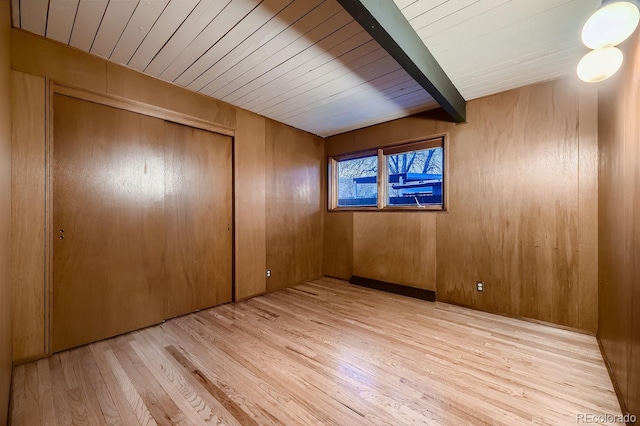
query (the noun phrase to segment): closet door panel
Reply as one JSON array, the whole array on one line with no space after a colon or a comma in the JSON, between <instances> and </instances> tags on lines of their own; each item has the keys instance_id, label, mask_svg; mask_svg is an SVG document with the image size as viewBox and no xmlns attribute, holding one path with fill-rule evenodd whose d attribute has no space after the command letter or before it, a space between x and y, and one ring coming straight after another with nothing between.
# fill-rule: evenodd
<instances>
[{"instance_id":1,"label":"closet door panel","mask_svg":"<svg viewBox=\"0 0 640 426\"><path fill-rule=\"evenodd\" d=\"M165 176L164 152L165 148L164 121L154 118L56 94L54 104L53 201L53 279L52 348L54 352L102 339L160 322L166 317L166 288L164 272L165 224Z\"/></svg>"},{"instance_id":2,"label":"closet door panel","mask_svg":"<svg viewBox=\"0 0 640 426\"><path fill-rule=\"evenodd\" d=\"M176 316L231 301L232 293L232 142L230 137L217 134L173 123L166 122L165 171L166 251L165 265L168 302L168 317Z\"/></svg>"}]
</instances>

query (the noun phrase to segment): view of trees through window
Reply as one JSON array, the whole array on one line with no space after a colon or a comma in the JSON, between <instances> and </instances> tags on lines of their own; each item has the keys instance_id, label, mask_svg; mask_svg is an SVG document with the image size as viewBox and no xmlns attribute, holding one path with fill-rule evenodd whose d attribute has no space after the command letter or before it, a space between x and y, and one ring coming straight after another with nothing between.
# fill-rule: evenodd
<instances>
[{"instance_id":1,"label":"view of trees through window","mask_svg":"<svg viewBox=\"0 0 640 426\"><path fill-rule=\"evenodd\" d=\"M443 158L443 148L434 148L407 152L385 156L388 170L388 205L407 205L442 204Z\"/></svg>"},{"instance_id":2,"label":"view of trees through window","mask_svg":"<svg viewBox=\"0 0 640 426\"><path fill-rule=\"evenodd\" d=\"M377 206L377 189L378 159L376 155L359 158L338 161L338 206L342 207L353 206Z\"/></svg>"},{"instance_id":3,"label":"view of trees through window","mask_svg":"<svg viewBox=\"0 0 640 426\"><path fill-rule=\"evenodd\" d=\"M330 170L329 191L329 209L368 207L378 209L398 207L408 209L445 210L444 199L445 161L445 136L434 136L428 138L414 140L355 153L348 153L329 159Z\"/></svg>"}]
</instances>

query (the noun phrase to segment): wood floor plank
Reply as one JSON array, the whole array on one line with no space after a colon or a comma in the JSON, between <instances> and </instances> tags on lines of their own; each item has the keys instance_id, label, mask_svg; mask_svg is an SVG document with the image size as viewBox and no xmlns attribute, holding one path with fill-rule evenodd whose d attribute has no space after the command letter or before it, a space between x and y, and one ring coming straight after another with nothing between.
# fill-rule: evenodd
<instances>
[{"instance_id":1,"label":"wood floor plank","mask_svg":"<svg viewBox=\"0 0 640 426\"><path fill-rule=\"evenodd\" d=\"M245 335L238 329L232 330L222 321L205 313L199 317L206 321L205 328L221 337L217 345L229 356L233 356L244 368L252 372L256 377L260 374L266 374L270 376L279 376L278 385L281 392L308 412L315 413L331 413L328 404L331 398L324 393L319 393L312 401L300 396L308 394L313 383L306 380L298 375L295 363L289 358L278 357L274 351L270 351L261 340L252 339ZM342 413L342 420L347 423L354 424L361 420L358 414L350 410ZM327 414L320 416L317 420L324 424L340 424L332 416ZM284 369L289 373L285 375L279 374L280 369ZM238 352L237 348L242 348Z\"/></svg>"},{"instance_id":2,"label":"wood floor plank","mask_svg":"<svg viewBox=\"0 0 640 426\"><path fill-rule=\"evenodd\" d=\"M12 425L52 424L195 425L311 425L454 424L483 425L576 424L577 414L622 414L594 337L530 322L479 312L451 305L423 301L354 286L339 280L325 278L234 304L224 305L167 321L162 324L60 354L14 369Z\"/></svg>"},{"instance_id":3,"label":"wood floor plank","mask_svg":"<svg viewBox=\"0 0 640 426\"><path fill-rule=\"evenodd\" d=\"M67 425L72 424L72 417L67 394L67 389L60 359L60 355L55 355L49 359L49 367L51 371L52 389L54 399L55 415L57 424L62 425Z\"/></svg>"},{"instance_id":4,"label":"wood floor plank","mask_svg":"<svg viewBox=\"0 0 640 426\"><path fill-rule=\"evenodd\" d=\"M209 378L214 379L217 386L225 390L228 395L233 395L236 402L241 398L243 409L257 417L262 416L268 419L277 419L276 423L287 424L318 424L318 419L298 405L281 386L277 381L264 381L261 374L253 368L246 368L246 364L234 354L230 355L216 345L221 341L206 329L194 327L194 324L203 324L197 316L191 318L191 327L179 319L167 327L170 333L176 333L181 336L180 341L194 339L198 344L191 349L194 355L189 357L200 370L206 372ZM240 347L236 349L238 353L245 349ZM280 409L284 403L288 409ZM233 382L238 388L229 385ZM269 421L259 423L272 424Z\"/></svg>"},{"instance_id":5,"label":"wood floor plank","mask_svg":"<svg viewBox=\"0 0 640 426\"><path fill-rule=\"evenodd\" d=\"M489 348L483 349L482 352L477 351L469 356L469 360L463 359L459 361L472 370L476 370L484 364L487 369L493 370L496 366L487 360L485 351L492 350ZM428 347L422 348L421 352L435 356L435 362L441 359L446 359L446 351L450 351L452 348L463 349L459 347L455 347L455 341L451 341L451 336L455 334L455 330L446 330L444 335L448 337L445 342L445 350L435 354L432 351L439 349L430 342ZM389 340L400 346L403 343L391 335L391 337L385 337L386 342ZM421 339L409 339L407 344L412 347L415 347ZM421 333L419 328L413 332L413 337L420 337ZM503 366L503 369L509 373L510 366ZM430 340L428 335L423 335L426 341ZM295 303L295 301L287 300L286 304ZM526 360L528 366L530 369L533 365ZM431 340L439 338L436 336L431 336ZM469 337L465 337L465 342L468 342ZM346 312L340 315L348 315ZM335 327L341 327L341 325L335 325ZM488 336L483 337L485 340ZM434 328L430 327L431 331Z\"/></svg>"},{"instance_id":6,"label":"wood floor plank","mask_svg":"<svg viewBox=\"0 0 640 426\"><path fill-rule=\"evenodd\" d=\"M148 409L137 390L116 358L115 354L110 349L102 351L102 355L106 364L111 370L115 378L119 383L121 388L121 392L125 395L127 400L134 411L139 424L142 425L157 425L157 424Z\"/></svg>"},{"instance_id":7,"label":"wood floor plank","mask_svg":"<svg viewBox=\"0 0 640 426\"><path fill-rule=\"evenodd\" d=\"M209 424L240 425L236 419L229 413L223 405L201 386L202 384L200 376L191 374L184 374L181 370L181 365L168 353L166 344L157 345L155 340L153 340L151 334L147 333L146 335L139 334L137 341L144 345L144 351L150 354L154 361L154 365L158 372L162 373L190 404L197 413Z\"/></svg>"},{"instance_id":8,"label":"wood floor plank","mask_svg":"<svg viewBox=\"0 0 640 426\"><path fill-rule=\"evenodd\" d=\"M225 409L242 425L253 426L259 424L251 417L234 401L225 394L225 392L209 380L204 373L200 372L188 359L173 346L169 346L164 349L188 372L197 377L204 387L214 398L218 400Z\"/></svg>"},{"instance_id":9,"label":"wood floor plank","mask_svg":"<svg viewBox=\"0 0 640 426\"><path fill-rule=\"evenodd\" d=\"M94 393L107 425L126 425L126 424L108 389L95 359L90 349L85 347L80 350L83 363L83 375L85 379L90 385Z\"/></svg>"},{"instance_id":10,"label":"wood floor plank","mask_svg":"<svg viewBox=\"0 0 640 426\"><path fill-rule=\"evenodd\" d=\"M382 407L394 404L389 392L385 392L378 382L368 381L363 383L359 378L349 374L344 377L333 374L332 366L339 362L330 350L326 351L318 350L294 339L283 337L287 335L296 336L293 331L274 324L257 329L239 320L233 324L240 328L252 337L261 339L267 342L273 350L280 352L284 357L295 357L300 365L296 372L299 378L311 382L319 390L328 394L337 402L355 412L375 424L391 414ZM446 414L436 406L432 411L440 411L439 416L451 424L463 424L470 417L451 408ZM378 391L378 401L383 403L370 404L370 396L374 391ZM239 312L235 309L224 309L232 317ZM243 304L242 309L250 309L253 305ZM398 423L402 420L395 416ZM278 323L283 324L284 320ZM383 388L388 389L392 386Z\"/></svg>"},{"instance_id":11,"label":"wood floor plank","mask_svg":"<svg viewBox=\"0 0 640 426\"><path fill-rule=\"evenodd\" d=\"M184 415L173 400L166 393L152 375L148 371L142 362L129 346L129 339L133 340L129 335L121 336L109 341L112 350L121 366L124 370L143 400L145 405L158 425L168 425L185 424L186 419Z\"/></svg>"},{"instance_id":12,"label":"wood floor plank","mask_svg":"<svg viewBox=\"0 0 640 426\"><path fill-rule=\"evenodd\" d=\"M25 424L24 414L26 402L25 397L25 366L21 365L16 367L13 372L12 385L11 417L11 424L16 426Z\"/></svg>"},{"instance_id":13,"label":"wood floor plank","mask_svg":"<svg viewBox=\"0 0 640 426\"><path fill-rule=\"evenodd\" d=\"M89 346L91 352L98 372L101 376L106 390L112 398L120 417L124 425L150 424L150 413L147 417L141 407L139 407L139 413L135 410L136 406L136 402L140 401L139 395L134 390L135 396L131 396L131 402L127 392L122 391L127 386L126 382L122 385L118 380L115 374L105 356L105 351L109 351L109 347L103 342L99 342Z\"/></svg>"},{"instance_id":14,"label":"wood floor plank","mask_svg":"<svg viewBox=\"0 0 640 426\"><path fill-rule=\"evenodd\" d=\"M493 380L493 376L499 375L501 366L487 361L486 355L483 348L481 352L477 350L461 359L457 362L464 364L465 368L475 374L481 374L486 373L487 377ZM455 347L450 338L452 333L448 331L440 342L445 349L436 354L436 363L438 358L443 359L447 359L447 353L453 349L462 350L460 347ZM551 386L545 386L544 382L538 389L544 395L549 394L548 389L553 390L554 386L572 379L571 378L562 376L563 370L558 371L559 376L554 376L556 383L551 383ZM433 345L433 340L438 341L438 335L434 334L434 330L431 326L429 330L431 341L427 347L421 349L422 352L431 353L438 349L438 345ZM535 394L536 388L532 388L526 385L528 379L535 385L541 381L534 373L522 377L527 392ZM506 365L507 369L503 369L506 375L503 382L506 387L513 379L514 365ZM589 379L583 383L576 386L577 389L584 388L590 383L591 379ZM423 339L411 339L407 340L412 346ZM536 367L526 359L527 371ZM552 395L551 401L555 401L555 398L563 398L562 394ZM415 328L414 337L420 333L419 328ZM468 337L464 334L466 343L468 343ZM395 321L391 321L390 324L395 324ZM397 345L401 345L401 342L396 342ZM392 313L386 313L389 317ZM485 340L488 336L483 337Z\"/></svg>"},{"instance_id":15,"label":"wood floor plank","mask_svg":"<svg viewBox=\"0 0 640 426\"><path fill-rule=\"evenodd\" d=\"M56 417L54 405L54 401L52 391L51 372L48 359L42 359L36 362L38 377L38 389L39 393L38 398L41 409L40 412L41 416L40 421L41 424L54 425L56 424Z\"/></svg>"},{"instance_id":16,"label":"wood floor plank","mask_svg":"<svg viewBox=\"0 0 640 426\"><path fill-rule=\"evenodd\" d=\"M369 352L362 353L350 350L348 359L338 358L327 363L341 365L348 374L346 378L352 379L356 382L370 387L366 394L370 403L376 405L400 406L405 405L413 406L415 401L420 399L431 400L438 406L444 404L447 408L447 416L452 418L446 423L467 423L467 421L454 421L452 417L457 416L468 421L470 417L479 422L483 417L483 413L477 410L473 415L462 413L457 413L455 408L465 396L459 396L455 393L455 389L445 389L442 382L430 383L417 383L413 380L408 379L404 371L399 372L402 385L402 393L398 392L398 383L394 380L389 381L385 379L395 377L395 375L388 375L389 367L368 356ZM322 333L308 337L319 340L314 343L315 349L321 352L322 338L326 334ZM289 318L279 323L290 325L295 329L304 329L304 324L297 323ZM336 351L332 349L333 344L328 344L326 353L330 355ZM407 419L397 420L405 424ZM487 420L492 416L484 416ZM371 377L376 377L376 380L371 380ZM420 410L419 406L412 408ZM397 350L404 351L403 347ZM444 397L440 395L448 395Z\"/></svg>"},{"instance_id":17,"label":"wood floor plank","mask_svg":"<svg viewBox=\"0 0 640 426\"><path fill-rule=\"evenodd\" d=\"M200 397L208 401L210 406L214 408L215 412L224 417L226 424L234 424L238 422L205 386L203 377L193 371L187 371L177 359L169 353L168 348L173 348L181 353L185 357L193 360L197 371L204 371L208 380L224 391L225 394L261 424L273 424L279 422L259 405L250 401L251 392L242 394L237 391L208 368L203 368L203 364L198 364L197 359L193 359L191 354L181 345L193 350L196 348L183 338L174 339L168 327L163 330L155 329L144 337L152 340L159 348L163 348L167 358L173 360L177 369L183 369L185 373L183 379L193 388L199 392ZM202 357L201 362L211 366L217 364L220 369L226 371L237 379L236 382L246 386L255 386L247 383L243 380L244 372L236 371L224 364ZM266 400L256 398L256 401L264 402ZM205 349L208 355L212 353Z\"/></svg>"},{"instance_id":18,"label":"wood floor plank","mask_svg":"<svg viewBox=\"0 0 640 426\"><path fill-rule=\"evenodd\" d=\"M25 425L39 424L41 420L40 411L41 413L41 408L39 399L38 376L37 363L30 363L25 366L25 405L26 407L24 417Z\"/></svg>"},{"instance_id":19,"label":"wood floor plank","mask_svg":"<svg viewBox=\"0 0 640 426\"><path fill-rule=\"evenodd\" d=\"M81 349L74 349L74 350L63 352L59 354L62 370L67 387L66 392L73 424L85 425L106 424L96 396L89 384L84 381L83 366L82 358L80 353Z\"/></svg>"},{"instance_id":20,"label":"wood floor plank","mask_svg":"<svg viewBox=\"0 0 640 426\"><path fill-rule=\"evenodd\" d=\"M176 403L186 417L186 423L191 424L198 424L204 422L214 424L223 424L218 417L204 401L195 393L181 387L178 380L174 380L176 375L167 362L161 358L150 346L144 343L144 339L138 339L130 343L131 347L145 364L167 393ZM170 373L165 375L163 372ZM184 394L181 390L185 390Z\"/></svg>"}]
</instances>

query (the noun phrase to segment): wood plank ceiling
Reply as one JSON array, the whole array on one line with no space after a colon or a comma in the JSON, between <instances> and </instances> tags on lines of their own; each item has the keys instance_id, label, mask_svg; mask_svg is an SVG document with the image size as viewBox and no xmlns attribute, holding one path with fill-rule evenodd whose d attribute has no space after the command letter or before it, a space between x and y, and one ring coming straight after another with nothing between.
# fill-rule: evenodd
<instances>
[{"instance_id":1,"label":"wood plank ceiling","mask_svg":"<svg viewBox=\"0 0 640 426\"><path fill-rule=\"evenodd\" d=\"M535 83L573 75L579 59L589 50L581 44L580 34L583 24L601 4L601 0L393 0L465 99L470 100Z\"/></svg>"},{"instance_id":2,"label":"wood plank ceiling","mask_svg":"<svg viewBox=\"0 0 640 426\"><path fill-rule=\"evenodd\" d=\"M14 26L42 35L148 74L321 136L328 136L437 107L432 97L407 74L334 0L12 0ZM579 28L598 4L597 0L394 0L463 95L468 100L520 86L572 74L580 53Z\"/></svg>"}]
</instances>

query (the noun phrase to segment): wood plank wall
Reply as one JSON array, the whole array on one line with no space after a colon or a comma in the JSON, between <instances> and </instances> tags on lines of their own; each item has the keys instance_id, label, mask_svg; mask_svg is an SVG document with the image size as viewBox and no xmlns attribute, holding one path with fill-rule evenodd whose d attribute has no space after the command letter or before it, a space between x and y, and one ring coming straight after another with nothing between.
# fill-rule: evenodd
<instances>
[{"instance_id":1,"label":"wood plank wall","mask_svg":"<svg viewBox=\"0 0 640 426\"><path fill-rule=\"evenodd\" d=\"M287 287L292 282L303 282L309 275L322 277L323 220L325 192L323 183L324 157L324 148L323 139L274 121L268 120L266 134L267 185L269 196L267 200L267 265L271 270L271 277L267 279L267 290L271 291Z\"/></svg>"},{"instance_id":2,"label":"wood plank wall","mask_svg":"<svg viewBox=\"0 0 640 426\"><path fill-rule=\"evenodd\" d=\"M236 298L243 299L275 289L293 285L322 276L323 191L317 187L322 175L323 153L322 139L208 97L188 91L67 46L14 28L11 32L15 116L13 147L17 152L13 162L20 165L13 172L14 231L25 238L14 239L13 249L15 305L13 359L17 362L45 356L48 350L44 337L48 332L46 325L46 300L44 288L44 241L44 145L45 77L59 83L120 96L220 124L236 131L234 142L235 210L235 260ZM265 269L271 267L275 272L268 286ZM282 245L292 241L297 245L293 250ZM294 198L284 194L294 190L299 191ZM288 271L288 266L297 265L296 271ZM286 239L276 241L278 235L287 235Z\"/></svg>"},{"instance_id":3,"label":"wood plank wall","mask_svg":"<svg viewBox=\"0 0 640 426\"><path fill-rule=\"evenodd\" d=\"M640 126L638 119L640 112L640 33L636 31L636 35L621 46L625 52L625 64L621 72L606 82L601 83L599 93L599 142L600 155L599 166L599 318L598 337L601 343L604 356L610 366L620 399L630 414L640 415L640 310L637 306L640 296Z\"/></svg>"},{"instance_id":4,"label":"wood plank wall","mask_svg":"<svg viewBox=\"0 0 640 426\"><path fill-rule=\"evenodd\" d=\"M436 268L434 267L436 260L436 240L433 233L436 228L436 214L409 214L398 212L381 213L375 212L354 214L353 237L353 275L425 289L435 290L436 282ZM402 243L397 239L400 235L403 239ZM392 242L391 248L388 242Z\"/></svg>"},{"instance_id":5,"label":"wood plank wall","mask_svg":"<svg viewBox=\"0 0 640 426\"><path fill-rule=\"evenodd\" d=\"M13 71L12 76L12 102L13 114L12 119L13 151L12 166L13 170L12 189L12 246L13 318L14 325L13 342L13 354L42 354L46 352L44 336L47 330L44 281L45 261L45 210L43 206L45 198L45 175L42 168L45 163L45 82L43 78Z\"/></svg>"},{"instance_id":6,"label":"wood plank wall","mask_svg":"<svg viewBox=\"0 0 640 426\"><path fill-rule=\"evenodd\" d=\"M11 18L9 1L4 0L0 2L0 425L5 425L8 420L8 412L10 388L12 369L12 321L11 314L12 310L11 281L11 141L11 69L10 62Z\"/></svg>"},{"instance_id":7,"label":"wood plank wall","mask_svg":"<svg viewBox=\"0 0 640 426\"><path fill-rule=\"evenodd\" d=\"M440 300L491 312L534 319L595 333L597 324L597 154L597 92L571 78L522 88L468 102L468 123L457 125L437 120L433 113L426 113L331 137L326 140L326 156L334 155L446 132L449 136L449 210L444 213L417 212L387 213L326 213L324 274L344 278L355 275L434 290ZM485 282L484 294L474 291L477 279ZM407 242L421 255L406 249Z\"/></svg>"},{"instance_id":8,"label":"wood plank wall","mask_svg":"<svg viewBox=\"0 0 640 426\"><path fill-rule=\"evenodd\" d=\"M266 215L254 213L266 211L266 165L265 161L266 143L266 119L256 114L243 110L237 110L237 126L234 155L236 159L243 159L247 161L236 161L235 174L235 219L236 223L235 234L235 255L236 265L235 274L236 282L245 284L236 288L236 296L239 300L266 292Z\"/></svg>"}]
</instances>

